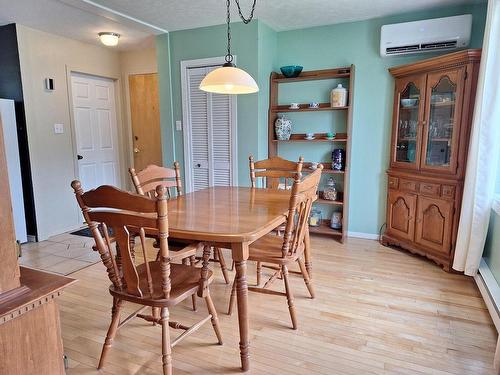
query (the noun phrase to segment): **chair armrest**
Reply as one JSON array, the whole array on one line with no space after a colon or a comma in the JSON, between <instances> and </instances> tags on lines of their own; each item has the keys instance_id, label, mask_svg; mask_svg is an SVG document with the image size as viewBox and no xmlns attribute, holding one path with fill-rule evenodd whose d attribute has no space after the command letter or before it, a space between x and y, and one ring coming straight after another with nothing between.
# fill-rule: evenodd
<instances>
[{"instance_id":1,"label":"chair armrest","mask_svg":"<svg viewBox=\"0 0 500 375\"><path fill-rule=\"evenodd\" d=\"M175 243L171 245L169 242L169 246L170 250L169 253L171 260L180 260L191 257L191 256L195 256L198 249L199 249L203 246L201 243L195 242L197 243L186 244L182 244L183 248L178 248Z\"/></svg>"}]
</instances>

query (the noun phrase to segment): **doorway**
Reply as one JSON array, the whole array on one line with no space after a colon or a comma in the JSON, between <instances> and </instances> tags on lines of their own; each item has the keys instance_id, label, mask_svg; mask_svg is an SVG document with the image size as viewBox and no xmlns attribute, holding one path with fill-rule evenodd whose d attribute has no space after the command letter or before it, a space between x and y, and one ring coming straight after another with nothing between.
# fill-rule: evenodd
<instances>
[{"instance_id":1,"label":"doorway","mask_svg":"<svg viewBox=\"0 0 500 375\"><path fill-rule=\"evenodd\" d=\"M228 186L237 185L237 171L236 96L207 93L199 89L200 82L208 73L221 66L225 59L222 58L207 59L181 62L182 82L184 137L184 151L186 186L188 192L215 186Z\"/></svg>"},{"instance_id":2,"label":"doorway","mask_svg":"<svg viewBox=\"0 0 500 375\"><path fill-rule=\"evenodd\" d=\"M158 87L158 73L152 73L150 74L135 74L129 76L130 109L131 119L133 152L134 158L133 164L135 169L139 171L151 164L162 165L162 155Z\"/></svg>"},{"instance_id":3,"label":"doorway","mask_svg":"<svg viewBox=\"0 0 500 375\"><path fill-rule=\"evenodd\" d=\"M119 144L116 109L114 80L80 73L71 73L71 80L75 138L77 154L78 176L85 191L104 185L120 186L120 171Z\"/></svg>"}]
</instances>

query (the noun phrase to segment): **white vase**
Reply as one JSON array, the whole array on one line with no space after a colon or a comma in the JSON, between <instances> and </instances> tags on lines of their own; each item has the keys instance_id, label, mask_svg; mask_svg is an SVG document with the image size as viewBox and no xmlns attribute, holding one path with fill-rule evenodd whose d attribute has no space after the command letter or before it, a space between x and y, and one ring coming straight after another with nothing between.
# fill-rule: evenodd
<instances>
[{"instance_id":1,"label":"white vase","mask_svg":"<svg viewBox=\"0 0 500 375\"><path fill-rule=\"evenodd\" d=\"M283 115L282 115L276 119L275 124L275 132L277 140L289 140L291 135L292 129L292 124L290 120Z\"/></svg>"}]
</instances>

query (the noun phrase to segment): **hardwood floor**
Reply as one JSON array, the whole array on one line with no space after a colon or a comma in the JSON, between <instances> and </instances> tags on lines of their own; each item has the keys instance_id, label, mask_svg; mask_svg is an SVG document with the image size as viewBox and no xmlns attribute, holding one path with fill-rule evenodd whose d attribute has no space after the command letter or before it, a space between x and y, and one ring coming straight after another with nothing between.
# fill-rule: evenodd
<instances>
[{"instance_id":1,"label":"hardwood floor","mask_svg":"<svg viewBox=\"0 0 500 375\"><path fill-rule=\"evenodd\" d=\"M317 298L311 301L301 278L291 275L299 326L297 332L290 329L288 309L282 298L254 293L249 294L251 338L251 374L493 374L492 364L496 341L496 331L473 279L460 275L446 273L429 261L381 246L375 241L350 239L344 244L313 236L313 273ZM109 282L102 264L96 264L71 275L80 280L59 298L65 354L70 358L68 374L161 374L161 329L136 319L120 330L116 337L105 368L99 372L96 368L103 340L110 321L111 298L107 290ZM217 275L211 290L219 315L225 346L218 346L210 324L205 326L173 349L174 374L239 374L238 328L236 313L231 317L226 315L231 286L224 283L219 267L213 267ZM171 319L192 324L206 311L192 313L190 299L171 311ZM255 283L253 266L249 268L250 284ZM277 279L273 288L283 288L282 281ZM126 313L135 307L128 305Z\"/></svg>"}]
</instances>

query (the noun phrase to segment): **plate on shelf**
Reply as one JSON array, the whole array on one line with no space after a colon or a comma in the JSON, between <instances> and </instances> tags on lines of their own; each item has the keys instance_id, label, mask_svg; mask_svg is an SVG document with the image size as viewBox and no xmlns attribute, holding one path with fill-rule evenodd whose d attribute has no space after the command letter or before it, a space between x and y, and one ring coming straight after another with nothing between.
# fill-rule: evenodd
<instances>
[{"instance_id":1,"label":"plate on shelf","mask_svg":"<svg viewBox=\"0 0 500 375\"><path fill-rule=\"evenodd\" d=\"M304 137L305 140L313 140L316 138L314 137Z\"/></svg>"},{"instance_id":2,"label":"plate on shelf","mask_svg":"<svg viewBox=\"0 0 500 375\"><path fill-rule=\"evenodd\" d=\"M335 137L325 137L326 140L330 140L330 141L335 139Z\"/></svg>"}]
</instances>

